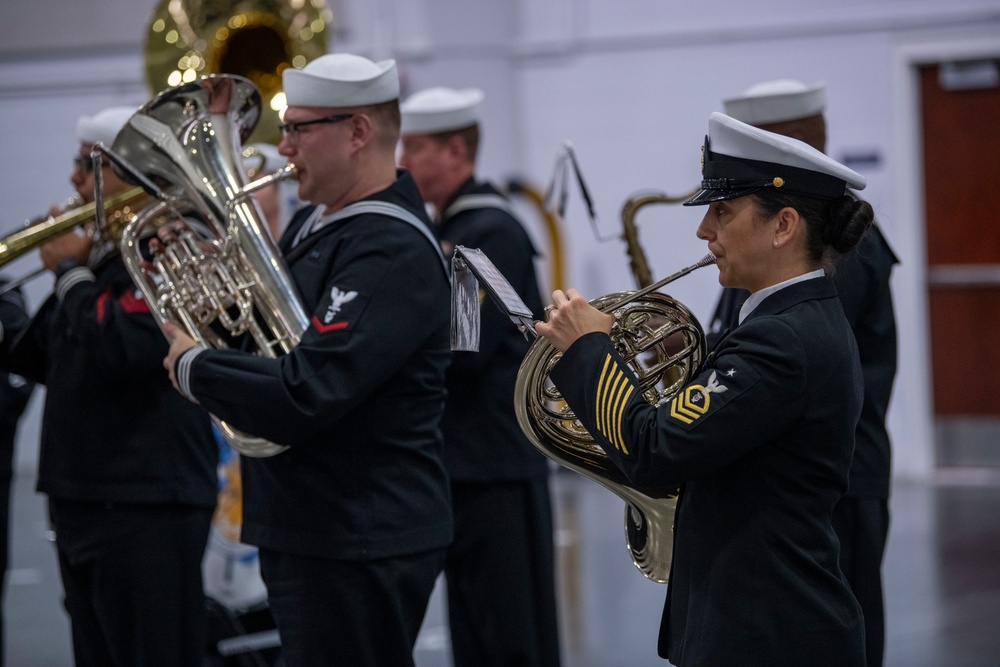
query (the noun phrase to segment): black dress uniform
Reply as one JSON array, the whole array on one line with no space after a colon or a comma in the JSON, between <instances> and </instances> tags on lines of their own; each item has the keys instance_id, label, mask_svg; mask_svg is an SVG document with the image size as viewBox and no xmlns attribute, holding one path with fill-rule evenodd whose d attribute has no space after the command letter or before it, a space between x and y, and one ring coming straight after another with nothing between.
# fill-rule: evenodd
<instances>
[{"instance_id":1,"label":"black dress uniform","mask_svg":"<svg viewBox=\"0 0 1000 667\"><path fill-rule=\"evenodd\" d=\"M881 568L889 525L888 503L891 472L891 449L885 421L896 370L897 352L896 326L889 282L892 267L899 262L877 225L873 224L855 249L837 261L833 277L843 309L856 339L864 378L864 402L855 435L855 446L848 492L835 509L833 525L840 541L840 563L865 614L867 662L872 667L882 664L884 649L884 610ZM744 290L728 288L722 292L706 338L711 346L733 322L749 293Z\"/></svg>"},{"instance_id":2,"label":"black dress uniform","mask_svg":"<svg viewBox=\"0 0 1000 667\"><path fill-rule=\"evenodd\" d=\"M236 428L290 447L282 453L266 459L242 458L244 509L241 540L260 547L262 572L289 665L410 664L412 647L453 530L448 481L442 458L440 423L445 397L445 370L450 360L450 290L446 266L412 178L403 173L392 186L326 217L309 207L293 218L280 245L311 322L296 349L276 361L230 350L195 350L182 355L176 367L181 386L207 409Z\"/></svg>"},{"instance_id":3,"label":"black dress uniform","mask_svg":"<svg viewBox=\"0 0 1000 667\"><path fill-rule=\"evenodd\" d=\"M70 623L77 666L198 665L204 653L205 610L200 565L216 499L216 448L207 413L174 392L161 365L169 347L144 301L140 299L121 258L112 254L89 268L61 265L55 291L2 358L4 367L46 386L37 488L47 495Z\"/></svg>"},{"instance_id":4,"label":"black dress uniform","mask_svg":"<svg viewBox=\"0 0 1000 667\"><path fill-rule=\"evenodd\" d=\"M559 665L559 644L553 564L554 552L547 460L526 438L517 422L512 398L518 369L530 344L501 311L489 302L483 303L479 352L455 352L447 376L448 395L442 426L445 439L445 460L452 483L456 538L448 553L446 572L453 657L456 666L519 665ZM537 318L542 310L534 265L535 249L507 202L491 184L467 180L441 215L440 236L447 243L482 249Z\"/></svg>"},{"instance_id":5,"label":"black dress uniform","mask_svg":"<svg viewBox=\"0 0 1000 667\"><path fill-rule=\"evenodd\" d=\"M3 598L5 574L8 565L10 492L13 474L13 464L17 427L34 387L33 383L18 375L0 371L0 602ZM0 346L9 335L4 330L19 331L28 323L24 298L18 290L10 290L0 295ZM3 620L0 612L0 666L4 660ZM0 281L1 287L5 281Z\"/></svg>"},{"instance_id":6,"label":"black dress uniform","mask_svg":"<svg viewBox=\"0 0 1000 667\"><path fill-rule=\"evenodd\" d=\"M673 562L659 642L659 653L677 665L809 666L864 666L864 636L860 609L838 565L837 540L829 524L833 508L847 489L855 423L861 410L861 374L855 344L831 279L819 277L796 282L767 296L740 325L721 340L697 376L671 403L655 408L642 399L635 379L603 333L586 334L569 349L550 375L578 417L635 486L652 492L684 484L677 508Z\"/></svg>"}]
</instances>

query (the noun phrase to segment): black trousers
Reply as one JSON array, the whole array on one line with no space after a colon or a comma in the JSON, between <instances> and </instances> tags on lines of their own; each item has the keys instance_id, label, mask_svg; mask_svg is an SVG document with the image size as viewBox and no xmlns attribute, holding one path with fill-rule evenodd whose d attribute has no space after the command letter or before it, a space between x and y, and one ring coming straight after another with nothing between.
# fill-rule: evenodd
<instances>
[{"instance_id":1,"label":"black trousers","mask_svg":"<svg viewBox=\"0 0 1000 667\"><path fill-rule=\"evenodd\" d=\"M889 526L888 499L875 497L847 497L841 499L835 508L833 516L833 526L841 544L840 565L863 611L865 628L867 667L879 667L883 664L884 650L884 601L881 569Z\"/></svg>"},{"instance_id":2,"label":"black trousers","mask_svg":"<svg viewBox=\"0 0 1000 667\"><path fill-rule=\"evenodd\" d=\"M284 667L404 667L413 665L413 650L437 576L443 567L444 549L369 561L349 561L294 555L261 548L260 553L261 573L268 590L268 603L280 635L282 647L281 656Z\"/></svg>"},{"instance_id":3,"label":"black trousers","mask_svg":"<svg viewBox=\"0 0 1000 667\"><path fill-rule=\"evenodd\" d=\"M204 657L206 612L200 567L207 540L212 509L170 505L120 506L65 501L49 498L49 517L56 534L56 545L65 598L64 603L70 618L76 667L184 667L201 665Z\"/></svg>"},{"instance_id":4,"label":"black trousers","mask_svg":"<svg viewBox=\"0 0 1000 667\"><path fill-rule=\"evenodd\" d=\"M547 479L540 479L495 483L451 483L455 521L455 539L449 550L445 568L450 627L455 667L557 667L560 662L553 561L554 555L552 512Z\"/></svg>"}]
</instances>

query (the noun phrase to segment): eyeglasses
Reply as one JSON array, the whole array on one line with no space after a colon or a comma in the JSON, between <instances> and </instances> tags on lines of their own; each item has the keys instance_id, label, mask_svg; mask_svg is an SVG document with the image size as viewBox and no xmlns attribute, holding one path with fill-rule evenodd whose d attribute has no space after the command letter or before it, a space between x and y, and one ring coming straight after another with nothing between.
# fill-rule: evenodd
<instances>
[{"instance_id":1,"label":"eyeglasses","mask_svg":"<svg viewBox=\"0 0 1000 667\"><path fill-rule=\"evenodd\" d=\"M284 123L279 125L282 136L291 140L297 140L302 127L312 125L337 123L352 118L354 114L339 114L326 117L304 121Z\"/></svg>"},{"instance_id":2,"label":"eyeglasses","mask_svg":"<svg viewBox=\"0 0 1000 667\"><path fill-rule=\"evenodd\" d=\"M81 170L86 173L91 173L93 170L93 160L90 156L76 155L72 158L73 162L73 170L76 171ZM102 161L102 168L107 164Z\"/></svg>"}]
</instances>

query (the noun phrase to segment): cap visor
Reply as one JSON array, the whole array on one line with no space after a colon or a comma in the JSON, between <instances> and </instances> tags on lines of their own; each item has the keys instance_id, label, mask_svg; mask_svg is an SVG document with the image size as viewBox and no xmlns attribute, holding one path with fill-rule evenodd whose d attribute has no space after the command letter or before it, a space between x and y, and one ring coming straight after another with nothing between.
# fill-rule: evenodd
<instances>
[{"instance_id":1,"label":"cap visor","mask_svg":"<svg viewBox=\"0 0 1000 667\"><path fill-rule=\"evenodd\" d=\"M683 203L684 206L692 206L703 205L718 201L730 200L745 196L762 189L758 186L753 188L747 188L720 190L716 189L703 189L699 191L693 196Z\"/></svg>"}]
</instances>

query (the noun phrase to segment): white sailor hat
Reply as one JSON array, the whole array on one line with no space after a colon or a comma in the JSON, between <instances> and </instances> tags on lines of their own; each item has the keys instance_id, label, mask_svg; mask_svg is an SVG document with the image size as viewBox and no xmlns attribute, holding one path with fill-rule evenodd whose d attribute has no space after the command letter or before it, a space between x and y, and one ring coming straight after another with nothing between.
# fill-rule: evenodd
<instances>
[{"instance_id":1,"label":"white sailor hat","mask_svg":"<svg viewBox=\"0 0 1000 667\"><path fill-rule=\"evenodd\" d=\"M263 143L255 143L244 147L242 154L242 163L250 178L256 178L273 173L284 167L288 162L287 158L279 153L277 147L271 144Z\"/></svg>"},{"instance_id":2,"label":"white sailor hat","mask_svg":"<svg viewBox=\"0 0 1000 667\"><path fill-rule=\"evenodd\" d=\"M333 107L346 107L378 104L398 99L400 90L398 73L394 60L386 60L376 63L361 56L340 53L324 55L314 60L301 69L286 69L283 73L283 85L287 103L291 106Z\"/></svg>"},{"instance_id":3,"label":"white sailor hat","mask_svg":"<svg viewBox=\"0 0 1000 667\"><path fill-rule=\"evenodd\" d=\"M757 84L747 89L742 95L723 100L725 113L733 118L752 125L760 125L787 121L819 115L824 112L826 100L826 85L821 82L809 86L799 81L788 79L782 79Z\"/></svg>"},{"instance_id":4,"label":"white sailor hat","mask_svg":"<svg viewBox=\"0 0 1000 667\"><path fill-rule=\"evenodd\" d=\"M709 130L703 149L701 190L683 205L696 205L736 198L768 188L788 193L821 199L833 199L844 195L848 187L859 191L867 185L865 178L802 141L762 130L720 113L713 113L709 120Z\"/></svg>"},{"instance_id":5,"label":"white sailor hat","mask_svg":"<svg viewBox=\"0 0 1000 667\"><path fill-rule=\"evenodd\" d=\"M434 87L414 93L401 104L401 134L431 134L455 130L472 126L478 122L480 105L485 95L480 89L465 89L459 90L442 87Z\"/></svg>"},{"instance_id":6,"label":"white sailor hat","mask_svg":"<svg viewBox=\"0 0 1000 667\"><path fill-rule=\"evenodd\" d=\"M77 139L81 144L94 145L100 142L106 146L111 147L117 135L139 108L120 106L107 108L91 116L83 116L78 119L76 129Z\"/></svg>"}]
</instances>

